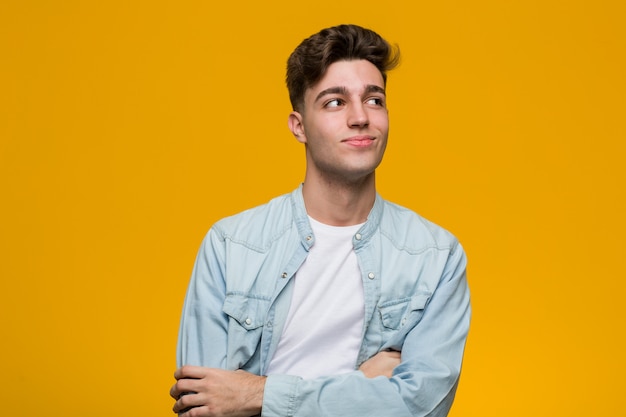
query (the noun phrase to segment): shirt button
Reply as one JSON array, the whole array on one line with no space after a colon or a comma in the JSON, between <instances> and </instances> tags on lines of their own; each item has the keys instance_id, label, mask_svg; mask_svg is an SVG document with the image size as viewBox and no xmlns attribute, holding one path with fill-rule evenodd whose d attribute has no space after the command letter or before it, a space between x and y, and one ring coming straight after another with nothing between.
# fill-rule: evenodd
<instances>
[{"instance_id":1,"label":"shirt button","mask_svg":"<svg viewBox=\"0 0 626 417\"><path fill-rule=\"evenodd\" d=\"M283 278L287 278L288 274L285 272L283 272L281 276Z\"/></svg>"},{"instance_id":2,"label":"shirt button","mask_svg":"<svg viewBox=\"0 0 626 417\"><path fill-rule=\"evenodd\" d=\"M307 236L306 239L308 241L310 241L312 238L312 236Z\"/></svg>"},{"instance_id":3,"label":"shirt button","mask_svg":"<svg viewBox=\"0 0 626 417\"><path fill-rule=\"evenodd\" d=\"M375 278L375 274L372 272L371 271L368 275L368 277L371 281L372 280Z\"/></svg>"},{"instance_id":4,"label":"shirt button","mask_svg":"<svg viewBox=\"0 0 626 417\"><path fill-rule=\"evenodd\" d=\"M362 235L358 233L355 235L355 239L357 240L361 240L362 239Z\"/></svg>"},{"instance_id":5,"label":"shirt button","mask_svg":"<svg viewBox=\"0 0 626 417\"><path fill-rule=\"evenodd\" d=\"M248 318L245 320L245 324L247 325L251 325L252 321L250 318Z\"/></svg>"}]
</instances>

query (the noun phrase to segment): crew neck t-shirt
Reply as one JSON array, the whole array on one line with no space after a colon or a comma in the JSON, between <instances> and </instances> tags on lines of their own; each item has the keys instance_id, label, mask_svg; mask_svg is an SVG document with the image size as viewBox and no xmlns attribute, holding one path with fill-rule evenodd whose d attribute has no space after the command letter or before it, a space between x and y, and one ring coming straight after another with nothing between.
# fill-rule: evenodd
<instances>
[{"instance_id":1,"label":"crew neck t-shirt","mask_svg":"<svg viewBox=\"0 0 626 417\"><path fill-rule=\"evenodd\" d=\"M354 371L362 338L364 315L364 296L360 270L352 241L355 234L363 224L347 226L332 226L321 223L309 217L315 238L315 243L311 248L305 261L296 273L291 303L286 322L276 350L266 373L295 375L307 379Z\"/></svg>"}]
</instances>

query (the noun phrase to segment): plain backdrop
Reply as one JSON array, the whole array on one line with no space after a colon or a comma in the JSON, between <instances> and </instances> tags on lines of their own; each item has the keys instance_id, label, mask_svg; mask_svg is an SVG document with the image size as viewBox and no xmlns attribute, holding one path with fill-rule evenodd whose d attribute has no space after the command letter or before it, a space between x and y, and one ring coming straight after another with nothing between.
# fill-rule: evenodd
<instances>
[{"instance_id":1,"label":"plain backdrop","mask_svg":"<svg viewBox=\"0 0 626 417\"><path fill-rule=\"evenodd\" d=\"M295 189L304 177L304 151L287 130L288 98L283 78L288 53L304 38L326 26L352 22L375 30L402 49L402 65L389 74L388 95L391 123L389 148L377 175L380 195L410 208L455 233L468 252L473 318L460 386L451 417L492 417L617 416L623 412L625 274L626 38L624 1L499 0L290 2L132 1L2 1L0 7L0 316L3 334L0 353L0 397L3 416L169 416L179 316L197 248L212 222Z\"/></svg>"}]
</instances>

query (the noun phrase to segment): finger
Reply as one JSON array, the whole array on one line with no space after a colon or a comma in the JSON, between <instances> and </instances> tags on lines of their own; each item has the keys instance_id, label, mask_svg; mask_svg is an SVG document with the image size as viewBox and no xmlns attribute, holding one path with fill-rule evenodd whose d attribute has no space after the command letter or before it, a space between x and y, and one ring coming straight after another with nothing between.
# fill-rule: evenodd
<instances>
[{"instance_id":1,"label":"finger","mask_svg":"<svg viewBox=\"0 0 626 417\"><path fill-rule=\"evenodd\" d=\"M189 391L185 391L182 389L180 387L178 383L177 383L173 385L170 390L170 395L173 399L177 400L181 397L180 396Z\"/></svg>"},{"instance_id":2,"label":"finger","mask_svg":"<svg viewBox=\"0 0 626 417\"><path fill-rule=\"evenodd\" d=\"M209 416L209 410L207 406L202 406L198 407L192 407L188 409L178 412L178 417L186 417L205 416Z\"/></svg>"},{"instance_id":3,"label":"finger","mask_svg":"<svg viewBox=\"0 0 626 417\"><path fill-rule=\"evenodd\" d=\"M197 393L202 386L198 384L198 380L194 379L180 379L171 387L170 392L170 396L176 400L177 400L183 395L189 393Z\"/></svg>"},{"instance_id":4,"label":"finger","mask_svg":"<svg viewBox=\"0 0 626 417\"><path fill-rule=\"evenodd\" d=\"M203 402L203 396L195 393L183 393L175 403L172 409L176 413L183 413L189 410L189 409L204 405Z\"/></svg>"},{"instance_id":5,"label":"finger","mask_svg":"<svg viewBox=\"0 0 626 417\"><path fill-rule=\"evenodd\" d=\"M187 378L199 379L205 377L207 368L203 367L186 365L177 369L174 374L174 378L178 380L178 379Z\"/></svg>"},{"instance_id":6,"label":"finger","mask_svg":"<svg viewBox=\"0 0 626 417\"><path fill-rule=\"evenodd\" d=\"M401 358L401 352L397 351L389 351L388 353L391 358Z\"/></svg>"},{"instance_id":7,"label":"finger","mask_svg":"<svg viewBox=\"0 0 626 417\"><path fill-rule=\"evenodd\" d=\"M380 352L376 355L375 356L379 355L384 358L390 359L391 358L400 358L401 356L401 351L387 350L386 351L382 351Z\"/></svg>"}]
</instances>

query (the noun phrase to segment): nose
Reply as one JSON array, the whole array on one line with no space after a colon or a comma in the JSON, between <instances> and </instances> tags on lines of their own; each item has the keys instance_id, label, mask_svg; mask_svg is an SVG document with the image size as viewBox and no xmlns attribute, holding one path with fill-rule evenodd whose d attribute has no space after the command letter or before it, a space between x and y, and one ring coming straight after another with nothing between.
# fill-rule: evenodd
<instances>
[{"instance_id":1,"label":"nose","mask_svg":"<svg viewBox=\"0 0 626 417\"><path fill-rule=\"evenodd\" d=\"M361 128L369 126L369 117L367 111L362 103L358 103L351 106L350 107L348 118L348 123L350 127L354 127Z\"/></svg>"}]
</instances>

